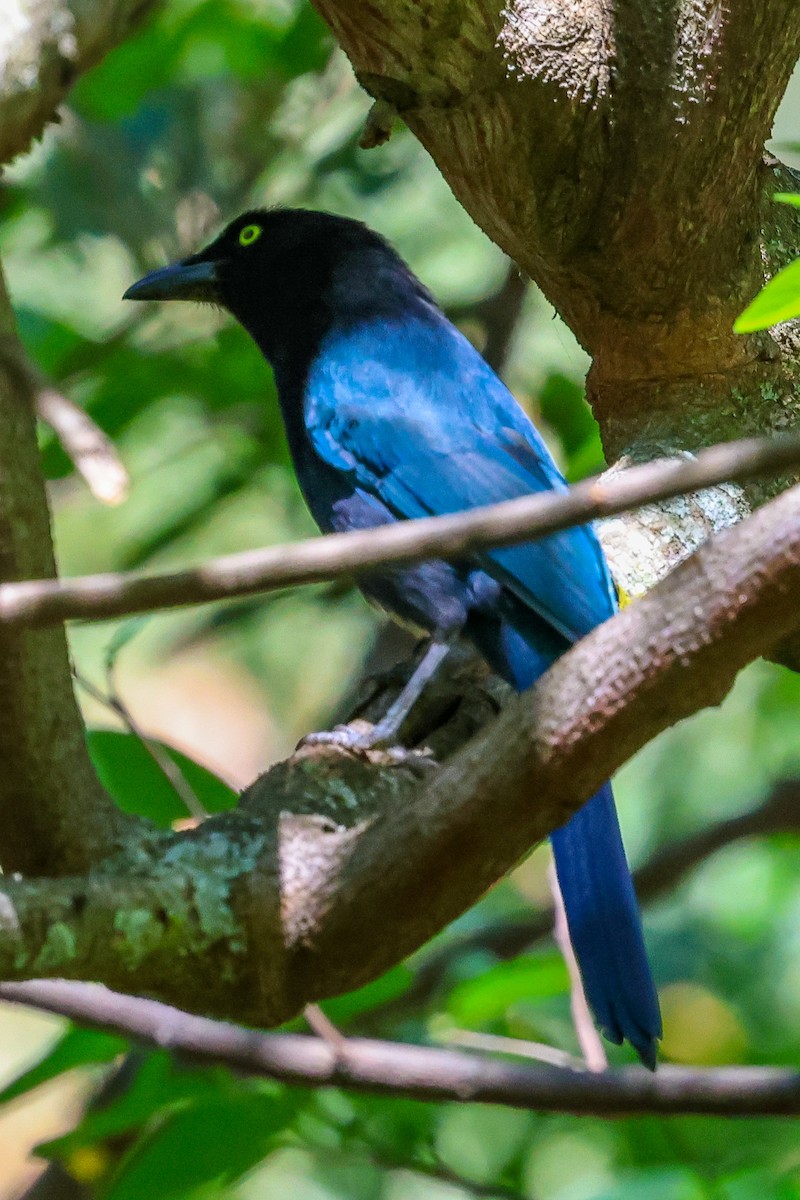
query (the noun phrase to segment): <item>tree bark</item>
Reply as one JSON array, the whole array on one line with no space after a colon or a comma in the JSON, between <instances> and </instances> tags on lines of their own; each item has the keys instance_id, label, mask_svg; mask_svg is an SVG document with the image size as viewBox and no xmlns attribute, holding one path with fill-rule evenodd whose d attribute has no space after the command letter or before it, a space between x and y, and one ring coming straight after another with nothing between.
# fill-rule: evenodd
<instances>
[{"instance_id":1,"label":"tree bark","mask_svg":"<svg viewBox=\"0 0 800 1200\"><path fill-rule=\"evenodd\" d=\"M268 1025L282 1023L312 1001L362 986L417 948L475 901L535 844L563 822L633 753L666 727L725 696L740 668L799 622L795 596L800 586L800 486L772 500L739 526L718 535L641 600L595 630L560 659L529 693L511 699L497 718L486 723L501 697L492 683L467 688L468 675L439 681L405 734L410 747L431 746L399 761L392 752L349 753L334 746L305 746L247 790L236 809L181 835L133 834L122 851L86 874L60 879L6 879L0 891L0 977L9 980L48 976L99 980L119 990L143 993L192 1010Z\"/></svg>"},{"instance_id":2,"label":"tree bark","mask_svg":"<svg viewBox=\"0 0 800 1200\"><path fill-rule=\"evenodd\" d=\"M732 322L766 277L800 251L800 213L772 203L774 190L797 190L794 175L761 154L780 98L800 52L800 8L791 0L738 0L726 5L714 0L591 0L512 0L506 7L489 0L315 0L367 91L379 102L391 105L428 150L454 193L481 228L535 280L593 358L587 386L609 463L626 457L634 461L796 425L800 414L798 344L790 332L739 337L732 333ZM692 505L667 504L639 517L626 517L606 546L616 578L627 594L640 594L714 530L733 523L780 486L717 490ZM635 560L618 552L629 536L638 543Z\"/></svg>"},{"instance_id":3,"label":"tree bark","mask_svg":"<svg viewBox=\"0 0 800 1200\"><path fill-rule=\"evenodd\" d=\"M86 750L85 733L73 692L64 628L30 631L1 628L0 637L0 860L4 871L51 875L83 870L117 848L135 824L120 813L99 783ZM77 78L132 32L159 0L4 0L0 17L0 165L29 148L55 114L57 107ZM0 267L0 583L56 575L48 506L37 446L32 375L17 337L13 314Z\"/></svg>"},{"instance_id":4,"label":"tree bark","mask_svg":"<svg viewBox=\"0 0 800 1200\"><path fill-rule=\"evenodd\" d=\"M37 631L0 628L0 860L5 871L58 874L84 869L118 846L120 833L129 824L103 790L88 757L84 728L73 692L64 626ZM55 575L48 509L37 446L32 387L14 329L11 311L0 273L0 582Z\"/></svg>"}]
</instances>

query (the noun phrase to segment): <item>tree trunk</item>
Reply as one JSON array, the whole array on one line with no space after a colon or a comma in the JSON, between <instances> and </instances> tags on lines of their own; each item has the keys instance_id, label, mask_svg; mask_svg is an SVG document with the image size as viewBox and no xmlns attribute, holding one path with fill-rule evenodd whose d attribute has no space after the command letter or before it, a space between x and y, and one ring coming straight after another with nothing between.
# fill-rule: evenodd
<instances>
[{"instance_id":1,"label":"tree trunk","mask_svg":"<svg viewBox=\"0 0 800 1200\"><path fill-rule=\"evenodd\" d=\"M765 434L797 425L800 409L798 342L789 332L737 337L731 324L764 279L800 252L800 212L773 203L774 190L797 190L796 176L761 151L800 48L800 7L791 0L738 0L725 6L714 0L617 0L514 0L506 6L479 0L315 0L369 94L398 113L431 154L452 190L480 227L539 285L593 359L586 386L609 462L649 459L751 434ZM714 530L738 519L785 482L713 490L692 502L671 502L610 525L603 535L617 580L627 594L639 594Z\"/></svg>"}]
</instances>

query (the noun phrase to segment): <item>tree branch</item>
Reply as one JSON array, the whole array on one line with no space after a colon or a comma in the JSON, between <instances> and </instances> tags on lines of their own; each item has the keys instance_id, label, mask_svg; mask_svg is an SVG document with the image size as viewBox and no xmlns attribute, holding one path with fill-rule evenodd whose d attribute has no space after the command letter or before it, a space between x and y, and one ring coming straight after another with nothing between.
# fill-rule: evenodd
<instances>
[{"instance_id":1,"label":"tree branch","mask_svg":"<svg viewBox=\"0 0 800 1200\"><path fill-rule=\"evenodd\" d=\"M336 893L324 885L314 897L303 891L306 918L311 904L325 919L311 941L314 953L308 962L307 987L319 986L321 965L351 941L369 940L376 910L384 915L380 935L388 951L380 969L410 952L472 903L531 846L567 818L624 761L660 731L703 706L721 702L740 667L798 624L796 597L800 579L800 489L793 488L743 523L718 535L648 595L593 632L556 663L532 690L508 704L501 716L434 775L413 806L394 804L363 832L336 873ZM334 970L326 995L343 988ZM293 920L292 906L284 898L284 913ZM396 846L414 847L398 859Z\"/></svg>"},{"instance_id":2,"label":"tree branch","mask_svg":"<svg viewBox=\"0 0 800 1200\"><path fill-rule=\"evenodd\" d=\"M98 62L107 52L127 38L157 5L159 0L50 0L35 4L28 0L5 0L0 38L0 163L5 163L26 150L41 133L72 85L80 75Z\"/></svg>"},{"instance_id":3,"label":"tree branch","mask_svg":"<svg viewBox=\"0 0 800 1200\"><path fill-rule=\"evenodd\" d=\"M752 352L730 333L738 296L758 275L759 160L772 118L800 49L800 18L793 0L721 6L713 2L667 5L549 0L513 0L501 9L486 0L422 0L412 5L396 0L314 0L369 94L396 110L427 149L460 201L480 226L543 288L610 382L666 383L680 363L686 376L691 361L706 374L747 362Z\"/></svg>"},{"instance_id":4,"label":"tree branch","mask_svg":"<svg viewBox=\"0 0 800 1200\"><path fill-rule=\"evenodd\" d=\"M639 903L645 904L671 891L695 868L720 849L737 841L752 837L800 831L800 780L789 780L779 783L755 809L723 821L662 847L633 874ZM487 950L503 959L514 958L542 939L552 936L555 916L552 908L546 908L521 919L500 921L470 932L433 951L417 966L413 985L402 997L388 1003L381 1013L420 1005L435 995L453 958L474 950Z\"/></svg>"},{"instance_id":5,"label":"tree branch","mask_svg":"<svg viewBox=\"0 0 800 1200\"><path fill-rule=\"evenodd\" d=\"M655 1075L637 1067L598 1073L535 1066L452 1050L354 1038L335 1048L321 1038L291 1034L265 1034L190 1015L146 999L117 995L92 985L39 981L0 985L0 997L10 1002L27 1004L198 1060L224 1065L236 1071L311 1087L337 1086L373 1093L461 1103L485 1103L607 1117L647 1113L734 1116L786 1116L800 1113L800 1073L789 1069L740 1067L706 1069L663 1067Z\"/></svg>"},{"instance_id":6,"label":"tree branch","mask_svg":"<svg viewBox=\"0 0 800 1200\"><path fill-rule=\"evenodd\" d=\"M374 566L437 557L457 559L480 547L511 544L545 536L558 530L725 481L777 473L800 464L800 438L790 437L748 440L711 447L694 458L670 459L630 468L611 477L588 480L562 493L542 493L448 516L427 518L360 532L327 535L302 542L224 556L192 568L160 574L137 572L95 575L69 580L36 579L0 586L0 624L38 626L74 618L98 620L179 605L195 604L346 576Z\"/></svg>"},{"instance_id":7,"label":"tree branch","mask_svg":"<svg viewBox=\"0 0 800 1200\"><path fill-rule=\"evenodd\" d=\"M739 669L798 623L796 597L800 583L800 487L767 504L748 520L718 535L651 592L578 643L528 693L512 699L498 717L472 738L496 700L485 684L473 688L461 708L445 690L409 741L446 760L437 771L430 755L353 754L334 746L305 746L246 790L237 809L182 835L149 835L85 877L46 880L4 879L0 895L0 974L11 980L50 975L93 979L211 1014L262 1024L279 1024L313 1001L361 986L420 946L475 901L534 845L561 823L639 747L676 721L723 698Z\"/></svg>"},{"instance_id":8,"label":"tree branch","mask_svg":"<svg viewBox=\"0 0 800 1200\"><path fill-rule=\"evenodd\" d=\"M95 498L108 505L119 505L127 496L130 482L129 477L112 441L83 408L43 380L39 380L35 392L36 413L54 431L67 455L83 478Z\"/></svg>"},{"instance_id":9,"label":"tree branch","mask_svg":"<svg viewBox=\"0 0 800 1200\"><path fill-rule=\"evenodd\" d=\"M777 212L771 194L798 186L761 153L773 114L800 51L800 9L793 0L643 4L630 0L511 0L503 5L477 0L313 0L351 61L360 84L380 104L399 114L433 158L454 193L478 225L537 283L592 357L586 393L599 424L607 461L644 460L800 425L799 341L784 331L739 338L731 331L735 317L799 239L800 210ZM626 592L646 573L649 584L678 558L692 552L707 533L741 518L778 489L775 485L750 487L734 501L724 488L698 507L660 506L626 519L619 539L637 547L645 570L615 573Z\"/></svg>"},{"instance_id":10,"label":"tree branch","mask_svg":"<svg viewBox=\"0 0 800 1200\"><path fill-rule=\"evenodd\" d=\"M458 323L463 321L478 322L483 331L484 340L480 347L482 355L498 375L503 376L523 310L529 282L514 262L508 262L504 279L495 291L478 302L461 306L448 306L447 312L450 319Z\"/></svg>"},{"instance_id":11,"label":"tree branch","mask_svg":"<svg viewBox=\"0 0 800 1200\"><path fill-rule=\"evenodd\" d=\"M732 278L743 265L753 278L759 269L757 256L746 252L748 234L758 224L761 155L778 106L800 51L800 15L794 0L775 0L767 6L752 0L720 5L711 0L675 5L642 5L633 0L620 0L614 7L614 121L607 148L613 183L603 193L599 223L615 224L616 244L624 246L624 265L611 283L608 317L623 330L626 299L618 290L638 255L643 272L640 284L653 298L652 310L663 313L663 301L686 304L717 327L728 351L736 354L725 307L738 299L729 290ZM682 358L715 355L722 347L703 347L697 337L683 349ZM662 149L668 140L679 141L678 154L666 156ZM717 305L697 305L700 296L714 296ZM677 276L667 279L662 272L677 266ZM635 162L623 165L635 144ZM630 346L618 348L619 356L630 355ZM659 347L638 350L638 359Z\"/></svg>"},{"instance_id":12,"label":"tree branch","mask_svg":"<svg viewBox=\"0 0 800 1200\"><path fill-rule=\"evenodd\" d=\"M87 754L84 729L73 694L65 635L58 628L36 631L4 627L0 629L0 809L0 860L6 872L18 870L33 874L82 870L115 847L122 830L131 826L101 788ZM13 317L0 272L0 582L55 574L47 501L38 454L30 374L15 332Z\"/></svg>"},{"instance_id":13,"label":"tree branch","mask_svg":"<svg viewBox=\"0 0 800 1200\"><path fill-rule=\"evenodd\" d=\"M32 631L3 629L0 633L0 831L0 859L5 872L56 873L82 870L119 846L122 836L135 825L123 816L102 789L87 755L84 730L73 694L65 636L60 630ZM42 130L75 79L123 39L155 5L156 0L6 0L0 24L0 164L27 149ZM0 578L2 582L55 575L48 509L36 443L33 389L30 372L16 334L12 310L0 270ZM40 397L65 436L67 412L52 395ZM70 439L75 443L76 413L69 417ZM81 433L83 460L86 465L86 424ZM104 482L108 488L108 457ZM92 460L96 478L98 458Z\"/></svg>"}]
</instances>

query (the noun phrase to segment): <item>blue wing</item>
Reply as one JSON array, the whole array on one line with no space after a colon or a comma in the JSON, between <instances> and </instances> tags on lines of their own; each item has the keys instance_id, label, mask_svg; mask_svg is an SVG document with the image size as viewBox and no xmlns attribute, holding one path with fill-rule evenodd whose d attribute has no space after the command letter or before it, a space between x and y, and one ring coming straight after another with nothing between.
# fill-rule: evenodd
<instances>
[{"instance_id":1,"label":"blue wing","mask_svg":"<svg viewBox=\"0 0 800 1200\"><path fill-rule=\"evenodd\" d=\"M469 343L439 313L431 317L373 321L346 331L334 330L320 350L306 385L306 424L316 452L332 467L349 474L357 487L379 498L397 517L408 518L449 513L543 491L563 490L566 486L542 439L507 389ZM583 635L614 612L613 590L598 542L590 527L579 527L530 544L475 553L476 560L571 642Z\"/></svg>"},{"instance_id":2,"label":"blue wing","mask_svg":"<svg viewBox=\"0 0 800 1200\"><path fill-rule=\"evenodd\" d=\"M537 492L564 490L565 484L537 431L499 380L471 346L439 314L370 321L357 329L331 332L312 369L306 384L306 427L317 454L358 492L367 493L398 518L443 514ZM610 786L606 785L552 839L570 930L590 1003L605 1033L615 1042L627 1038L652 1068L661 1031L657 997L648 966L637 905L625 859ZM613 589L597 539L590 527L579 527L536 542L476 554L477 563L571 642L611 615L615 606ZM503 643L501 673L519 688L530 686L552 654L538 639L500 619L496 632Z\"/></svg>"}]
</instances>

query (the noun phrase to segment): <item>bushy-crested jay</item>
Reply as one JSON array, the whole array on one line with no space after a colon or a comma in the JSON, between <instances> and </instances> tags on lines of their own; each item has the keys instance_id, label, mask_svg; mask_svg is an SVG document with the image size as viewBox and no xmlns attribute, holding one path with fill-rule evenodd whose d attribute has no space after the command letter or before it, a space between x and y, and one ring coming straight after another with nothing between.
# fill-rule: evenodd
<instances>
[{"instance_id":1,"label":"bushy-crested jay","mask_svg":"<svg viewBox=\"0 0 800 1200\"><path fill-rule=\"evenodd\" d=\"M225 307L247 329L273 368L295 470L310 511L323 532L362 529L403 519L454 512L539 491L564 489L565 483L538 432L494 372L444 315L430 294L382 237L355 221L313 211L275 210L246 212L203 251L145 277L125 293L131 299L212 301ZM374 570L360 583L365 593L393 615L433 635L427 673L441 656L440 645L458 634L470 639L494 670L517 690L526 689L574 642L615 612L613 587L595 533L586 525L528 544L477 552L458 565L439 561ZM646 957L638 908L624 853L610 784L606 784L551 838L572 939L590 1006L603 1033L616 1044L627 1038L648 1066L654 1067L661 1026L658 1001Z\"/></svg>"}]
</instances>

